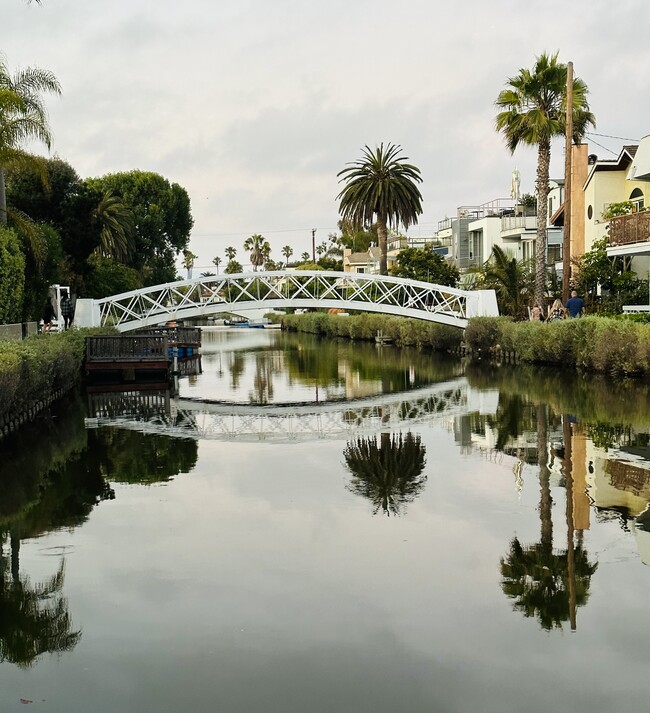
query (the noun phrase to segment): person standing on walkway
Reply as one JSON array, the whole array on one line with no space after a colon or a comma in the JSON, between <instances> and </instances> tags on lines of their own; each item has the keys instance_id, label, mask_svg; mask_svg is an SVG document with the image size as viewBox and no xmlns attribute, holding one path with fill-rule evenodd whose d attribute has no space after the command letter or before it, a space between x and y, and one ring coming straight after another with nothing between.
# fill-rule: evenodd
<instances>
[{"instance_id":1,"label":"person standing on walkway","mask_svg":"<svg viewBox=\"0 0 650 713\"><path fill-rule=\"evenodd\" d=\"M560 299L556 299L550 308L549 312L548 321L554 321L561 320L565 319L566 314L565 309Z\"/></svg>"},{"instance_id":2,"label":"person standing on walkway","mask_svg":"<svg viewBox=\"0 0 650 713\"><path fill-rule=\"evenodd\" d=\"M585 312L585 307L584 300L578 296L577 291L573 290L570 297L567 301L566 306L567 311L570 318L578 318L582 316Z\"/></svg>"},{"instance_id":3,"label":"person standing on walkway","mask_svg":"<svg viewBox=\"0 0 650 713\"><path fill-rule=\"evenodd\" d=\"M55 316L55 311L54 307L52 303L52 298L48 297L43 313L43 323L42 332L49 332L52 326L52 322Z\"/></svg>"},{"instance_id":4,"label":"person standing on walkway","mask_svg":"<svg viewBox=\"0 0 650 713\"><path fill-rule=\"evenodd\" d=\"M73 305L71 301L67 292L62 292L61 301L60 300L61 310L61 314L63 318L64 322L64 328L67 330L71 325L73 318Z\"/></svg>"}]
</instances>

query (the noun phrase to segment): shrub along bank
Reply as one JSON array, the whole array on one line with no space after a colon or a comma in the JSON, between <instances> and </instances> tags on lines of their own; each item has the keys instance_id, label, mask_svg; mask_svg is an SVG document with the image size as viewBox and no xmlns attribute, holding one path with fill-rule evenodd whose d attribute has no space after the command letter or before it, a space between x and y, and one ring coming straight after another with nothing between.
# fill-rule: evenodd
<instances>
[{"instance_id":1,"label":"shrub along bank","mask_svg":"<svg viewBox=\"0 0 650 713\"><path fill-rule=\"evenodd\" d=\"M479 317L471 319L466 330L417 320L367 313L345 317L318 312L299 315L285 315L280 319L284 327L291 330L359 340L373 340L379 332L399 345L420 347L443 351L457 351L464 346L472 356L500 356L508 353L525 362L558 365L569 368L576 367L601 373L650 375L650 324L633 320L597 317L591 317L547 323L533 322L515 322L509 317Z\"/></svg>"},{"instance_id":2,"label":"shrub along bank","mask_svg":"<svg viewBox=\"0 0 650 713\"><path fill-rule=\"evenodd\" d=\"M419 320L368 313L346 316L333 315L322 312L316 312L297 315L282 315L281 322L284 329L334 337L340 337L355 340L365 340L374 341L378 333L401 346L413 346L443 351L453 351L459 349L463 338L462 329Z\"/></svg>"},{"instance_id":3,"label":"shrub along bank","mask_svg":"<svg viewBox=\"0 0 650 713\"><path fill-rule=\"evenodd\" d=\"M21 342L9 341L0 341L0 434L4 435L15 426L27 420L80 381L85 350L85 337L89 334L107 330L71 330L61 333L37 335Z\"/></svg>"},{"instance_id":4,"label":"shrub along bank","mask_svg":"<svg viewBox=\"0 0 650 713\"><path fill-rule=\"evenodd\" d=\"M576 366L582 369L601 373L650 375L650 324L636 321L599 317L587 317L545 323L539 322L515 322L505 317L481 317L471 319L465 333L465 344L470 351L485 354L513 353L522 361L534 363L556 364L566 367Z\"/></svg>"}]
</instances>

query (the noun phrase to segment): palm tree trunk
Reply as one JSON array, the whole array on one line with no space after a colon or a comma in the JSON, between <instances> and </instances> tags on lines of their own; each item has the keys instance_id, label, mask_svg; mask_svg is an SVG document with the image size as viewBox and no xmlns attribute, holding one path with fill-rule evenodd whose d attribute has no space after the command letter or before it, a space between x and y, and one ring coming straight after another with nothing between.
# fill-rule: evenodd
<instances>
[{"instance_id":1,"label":"palm tree trunk","mask_svg":"<svg viewBox=\"0 0 650 713\"><path fill-rule=\"evenodd\" d=\"M535 259L535 304L544 305L546 290L546 257L547 247L546 235L548 204L550 160L551 152L550 139L544 138L539 141L538 150L537 179L537 229Z\"/></svg>"},{"instance_id":2,"label":"palm tree trunk","mask_svg":"<svg viewBox=\"0 0 650 713\"><path fill-rule=\"evenodd\" d=\"M4 170L0 165L0 225L5 226L7 225L7 216L6 193Z\"/></svg>"},{"instance_id":3,"label":"palm tree trunk","mask_svg":"<svg viewBox=\"0 0 650 713\"><path fill-rule=\"evenodd\" d=\"M380 269L379 271L381 275L387 275L387 220L385 215L379 214L377 216L377 233L379 242L380 254Z\"/></svg>"}]
</instances>

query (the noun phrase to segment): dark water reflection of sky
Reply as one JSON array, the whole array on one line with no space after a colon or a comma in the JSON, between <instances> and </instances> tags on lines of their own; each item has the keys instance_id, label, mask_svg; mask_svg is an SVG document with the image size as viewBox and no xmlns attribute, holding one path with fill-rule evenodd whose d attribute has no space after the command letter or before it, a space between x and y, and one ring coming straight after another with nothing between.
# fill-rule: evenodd
<instances>
[{"instance_id":1,"label":"dark water reflection of sky","mask_svg":"<svg viewBox=\"0 0 650 713\"><path fill-rule=\"evenodd\" d=\"M76 445L66 453L66 467L105 477L113 491L74 522L32 501L31 518L0 508L0 527L21 533L20 572L34 584L52 575L65 557L65 581L61 591L80 638L70 652L38 655L30 668L0 662L0 711L17 711L32 707L55 712L171 711L382 711L635 713L647 709L650 570L645 536L635 520L648 498L647 434L650 416L626 397L634 422L597 426L574 415L579 410L600 417L601 393L576 387L572 419L562 418L566 395L553 391L554 378L535 380L548 406L534 411L541 398L521 371L513 382L504 371L467 373L477 392L499 389L499 412L441 417L417 424L410 437L425 454L421 487L388 516L359 492L345 456L346 441L327 439L290 443L174 440L115 429L66 429ZM546 631L537 612L528 618L503 591L501 565L515 537L525 546L542 542L552 526L552 555L566 551L569 526L593 565L586 601L577 606L575 632L566 620ZM211 398L222 398L210 352L204 354L204 375L182 386L183 395L202 393L202 381ZM418 384L459 376L457 362L428 367L415 352ZM311 363L302 383L298 370L290 377L298 386L332 371L332 365ZM571 443L574 508L567 519L567 435ZM540 425L546 432L548 471L540 477L537 447ZM286 375L275 380L282 400L303 400ZM9 444L3 444L3 462L26 466ZM255 387L242 378L243 403ZM363 353L369 378L378 367ZM545 481L553 503L541 503ZM0 615L0 639L11 627ZM68 475L48 475L64 488ZM0 485L15 482L5 467ZM75 419L73 406L59 419ZM517 378L527 393L516 393Z\"/></svg>"}]
</instances>

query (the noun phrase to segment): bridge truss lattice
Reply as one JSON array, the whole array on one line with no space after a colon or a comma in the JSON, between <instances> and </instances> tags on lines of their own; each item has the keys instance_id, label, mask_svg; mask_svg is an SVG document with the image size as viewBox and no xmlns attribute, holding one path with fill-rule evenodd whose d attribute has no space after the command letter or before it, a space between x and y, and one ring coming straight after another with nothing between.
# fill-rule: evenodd
<instances>
[{"instance_id":1,"label":"bridge truss lattice","mask_svg":"<svg viewBox=\"0 0 650 713\"><path fill-rule=\"evenodd\" d=\"M470 316L497 316L498 310L495 293L491 290L469 291L401 278L353 273L314 271L278 271L204 277L155 286L92 301L92 326L114 326L120 331L128 331L168 321L242 310L297 308L341 308L345 310L361 310L416 318L464 328Z\"/></svg>"}]
</instances>

